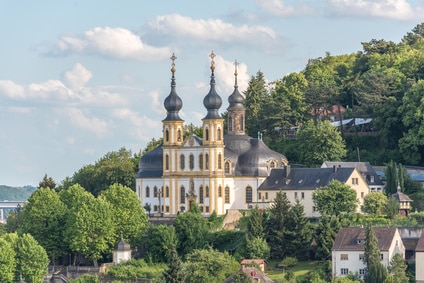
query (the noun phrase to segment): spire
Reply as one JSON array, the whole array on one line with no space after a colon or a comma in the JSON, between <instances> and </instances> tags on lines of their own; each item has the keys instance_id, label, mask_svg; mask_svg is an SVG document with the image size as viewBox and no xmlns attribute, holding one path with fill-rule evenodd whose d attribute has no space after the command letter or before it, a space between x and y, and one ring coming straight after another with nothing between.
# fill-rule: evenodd
<instances>
[{"instance_id":1,"label":"spire","mask_svg":"<svg viewBox=\"0 0 424 283\"><path fill-rule=\"evenodd\" d=\"M244 109L244 102L245 98L240 93L238 90L238 86L237 79L238 73L237 69L238 63L236 59L234 63L235 69L234 74L235 78L235 82L234 89L233 93L228 97L229 106L227 109L227 110L236 109Z\"/></svg>"},{"instance_id":2,"label":"spire","mask_svg":"<svg viewBox=\"0 0 424 283\"><path fill-rule=\"evenodd\" d=\"M172 120L177 120L181 121L182 120L179 116L179 111L182 107L182 101L181 99L176 92L175 71L176 73L175 65L175 61L177 58L173 52L173 54L171 58L170 58L172 62L171 67L172 78L171 79L171 90L170 94L166 97L164 102L164 106L167 111L167 117L164 119L169 121Z\"/></svg>"},{"instance_id":3,"label":"spire","mask_svg":"<svg viewBox=\"0 0 424 283\"><path fill-rule=\"evenodd\" d=\"M211 71L210 90L208 94L204 97L203 103L205 107L207 110L207 115L203 118L206 119L220 119L221 117L218 112L218 111L222 104L222 100L221 98L217 93L215 87L215 75L214 77L215 64L214 59L216 56L213 51L212 51L210 55L209 56L211 59L211 65L210 67Z\"/></svg>"}]
</instances>

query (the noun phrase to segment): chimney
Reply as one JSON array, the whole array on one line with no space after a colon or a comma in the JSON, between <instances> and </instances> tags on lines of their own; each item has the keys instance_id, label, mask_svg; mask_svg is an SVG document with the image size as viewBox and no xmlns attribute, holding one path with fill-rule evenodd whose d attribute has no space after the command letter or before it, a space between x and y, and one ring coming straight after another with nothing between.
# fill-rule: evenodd
<instances>
[{"instance_id":1,"label":"chimney","mask_svg":"<svg viewBox=\"0 0 424 283\"><path fill-rule=\"evenodd\" d=\"M336 173L338 169L336 165L333 165L333 173Z\"/></svg>"},{"instance_id":2,"label":"chimney","mask_svg":"<svg viewBox=\"0 0 424 283\"><path fill-rule=\"evenodd\" d=\"M287 178L288 178L288 177L290 174L290 169L291 169L290 165L286 165L284 166L285 172L285 176L283 177Z\"/></svg>"}]
</instances>

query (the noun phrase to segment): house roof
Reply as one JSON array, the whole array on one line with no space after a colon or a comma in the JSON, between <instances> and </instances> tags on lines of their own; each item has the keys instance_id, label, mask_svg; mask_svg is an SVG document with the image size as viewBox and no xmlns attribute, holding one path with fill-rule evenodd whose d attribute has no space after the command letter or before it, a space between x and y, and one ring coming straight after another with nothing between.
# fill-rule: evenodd
<instances>
[{"instance_id":1,"label":"house roof","mask_svg":"<svg viewBox=\"0 0 424 283\"><path fill-rule=\"evenodd\" d=\"M403 193L398 190L395 194L392 194L392 198L393 197L400 202L412 202L413 200L408 197L410 196L407 196L407 195Z\"/></svg>"},{"instance_id":2,"label":"house roof","mask_svg":"<svg viewBox=\"0 0 424 283\"><path fill-rule=\"evenodd\" d=\"M314 190L320 187L327 186L331 180L337 180L345 184L356 168L295 168L291 169L288 165L284 168L280 168L271 170L270 174L259 187L258 190Z\"/></svg>"},{"instance_id":3,"label":"house roof","mask_svg":"<svg viewBox=\"0 0 424 283\"><path fill-rule=\"evenodd\" d=\"M243 272L253 281L251 282L259 282L270 283L274 282L273 280L269 278L266 274L262 272L258 269L254 267L245 267L240 269L235 273L224 280L223 283L229 283L233 282L235 275L240 273Z\"/></svg>"},{"instance_id":4,"label":"house roof","mask_svg":"<svg viewBox=\"0 0 424 283\"><path fill-rule=\"evenodd\" d=\"M321 168L333 168L334 166L338 167L349 168L356 168L361 174L369 185L376 185L383 186L384 184L374 168L373 168L369 162L331 162L327 161L322 164ZM373 176L373 178L370 177Z\"/></svg>"},{"instance_id":5,"label":"house roof","mask_svg":"<svg viewBox=\"0 0 424 283\"><path fill-rule=\"evenodd\" d=\"M260 265L261 264L267 263L267 261L263 259L244 259L241 261L241 265L244 265L249 264L253 262L254 262Z\"/></svg>"},{"instance_id":6,"label":"house roof","mask_svg":"<svg viewBox=\"0 0 424 283\"><path fill-rule=\"evenodd\" d=\"M424 252L424 233L421 233L421 235L418 241L417 245L415 249L416 252Z\"/></svg>"},{"instance_id":7,"label":"house roof","mask_svg":"<svg viewBox=\"0 0 424 283\"><path fill-rule=\"evenodd\" d=\"M340 229L334 242L332 250L335 251L364 251L365 247L364 242L359 240L365 240L365 236L366 228L356 227L349 227L347 228L340 228ZM374 227L373 230L377 239L378 244L378 248L382 251L388 251L391 245L395 235L397 228L391 227Z\"/></svg>"}]
</instances>

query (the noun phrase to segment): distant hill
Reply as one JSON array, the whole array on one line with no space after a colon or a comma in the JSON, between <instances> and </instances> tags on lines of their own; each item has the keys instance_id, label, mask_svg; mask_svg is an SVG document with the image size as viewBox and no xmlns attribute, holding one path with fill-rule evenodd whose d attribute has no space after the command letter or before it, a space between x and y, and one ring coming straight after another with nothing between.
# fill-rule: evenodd
<instances>
[{"instance_id":1,"label":"distant hill","mask_svg":"<svg viewBox=\"0 0 424 283\"><path fill-rule=\"evenodd\" d=\"M27 200L31 195L37 188L32 186L16 187L12 187L4 185L0 185L0 201L8 200L10 201L17 200L15 201L20 201Z\"/></svg>"}]
</instances>

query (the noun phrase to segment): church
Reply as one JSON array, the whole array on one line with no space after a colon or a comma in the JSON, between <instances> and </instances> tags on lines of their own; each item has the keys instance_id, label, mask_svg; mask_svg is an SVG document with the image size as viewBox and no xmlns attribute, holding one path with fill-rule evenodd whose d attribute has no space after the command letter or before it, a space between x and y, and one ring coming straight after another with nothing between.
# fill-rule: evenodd
<instances>
[{"instance_id":1,"label":"church","mask_svg":"<svg viewBox=\"0 0 424 283\"><path fill-rule=\"evenodd\" d=\"M139 165L139 171L136 176L136 192L143 205L150 205L152 212L167 216L174 216L181 212L187 211L195 202L200 208L204 216L208 216L214 212L218 215L223 215L230 209L247 209L259 202L267 202L271 201L266 193L258 192L258 188L269 174L272 168L280 168L288 164L287 157L268 148L260 138L254 138L246 135L245 122L245 97L238 91L237 76L237 64L235 64L234 92L228 96L229 108L228 106L227 130L224 129L224 121L219 112L222 102L221 96L217 93L215 83L215 55L212 51L210 55L211 60L210 67L211 72L209 92L204 96L203 103L205 110L205 117L201 120L203 132L203 136L199 137L192 133L184 140L184 120L180 119L179 112L183 106L183 101L176 91L175 64L176 57L172 55L171 82L170 94L164 99L164 107L166 111L166 117L162 120L163 132L163 143L140 158Z\"/></svg>"}]
</instances>

